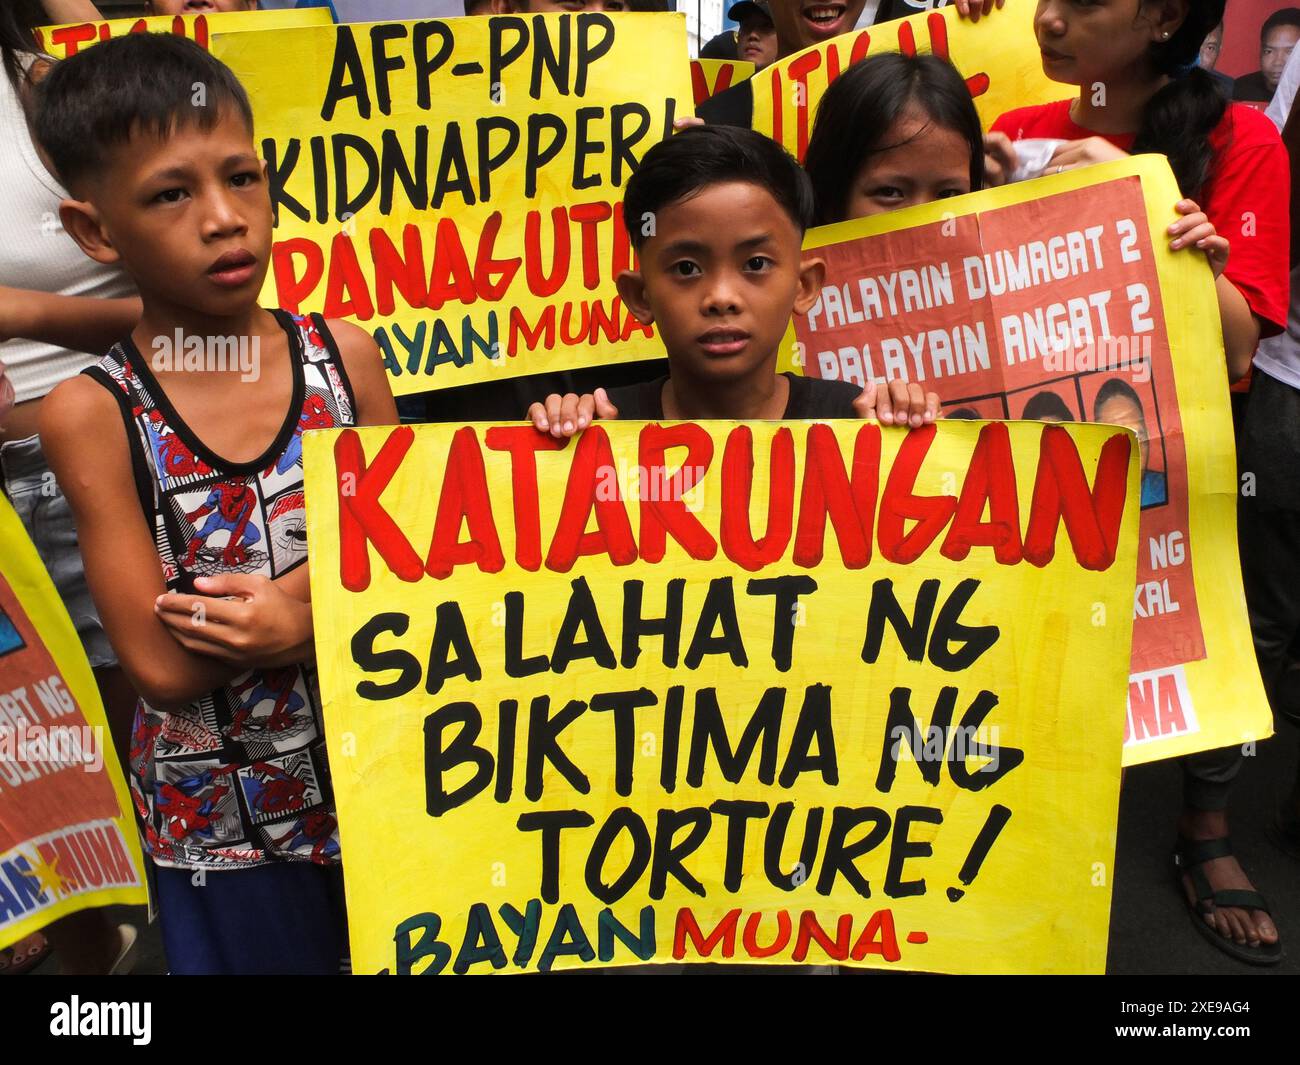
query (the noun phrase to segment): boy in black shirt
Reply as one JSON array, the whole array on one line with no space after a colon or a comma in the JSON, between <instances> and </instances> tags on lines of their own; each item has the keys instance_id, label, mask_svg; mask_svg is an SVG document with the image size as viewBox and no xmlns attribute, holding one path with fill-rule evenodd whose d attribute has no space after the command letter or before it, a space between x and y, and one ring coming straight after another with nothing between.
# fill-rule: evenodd
<instances>
[{"instance_id":1,"label":"boy in black shirt","mask_svg":"<svg viewBox=\"0 0 1300 1065\"><path fill-rule=\"evenodd\" d=\"M853 384L776 373L777 356L791 313L805 315L817 301L825 272L823 260L801 257L801 241L814 211L809 178L790 155L769 138L732 126L690 128L651 148L625 190L624 213L640 267L620 274L617 287L624 304L639 321L656 324L667 350L670 375L653 382L579 396L554 394L530 407L528 416L539 430L560 438L582 430L594 417L689 420L726 419L878 418L882 424L921 427L938 417L939 397L916 384L897 380L860 389Z\"/></svg>"}]
</instances>

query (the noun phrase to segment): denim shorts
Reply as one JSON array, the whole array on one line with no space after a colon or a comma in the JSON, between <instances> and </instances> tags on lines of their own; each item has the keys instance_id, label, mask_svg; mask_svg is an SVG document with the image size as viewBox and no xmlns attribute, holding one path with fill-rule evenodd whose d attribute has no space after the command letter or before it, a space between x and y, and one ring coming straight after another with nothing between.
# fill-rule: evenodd
<instances>
[{"instance_id":1,"label":"denim shorts","mask_svg":"<svg viewBox=\"0 0 1300 1065\"><path fill-rule=\"evenodd\" d=\"M48 466L37 435L24 439L0 444L0 474L3 478L3 489L35 545L71 618L92 667L116 666L117 661L90 595L79 550L75 526L70 507Z\"/></svg>"}]
</instances>

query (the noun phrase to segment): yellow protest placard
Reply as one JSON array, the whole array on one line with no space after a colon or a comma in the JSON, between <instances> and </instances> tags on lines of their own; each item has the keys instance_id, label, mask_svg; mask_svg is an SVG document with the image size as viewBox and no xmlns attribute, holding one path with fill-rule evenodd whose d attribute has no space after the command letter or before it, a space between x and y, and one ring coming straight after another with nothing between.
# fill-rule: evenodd
<instances>
[{"instance_id":1,"label":"yellow protest placard","mask_svg":"<svg viewBox=\"0 0 1300 1065\"><path fill-rule=\"evenodd\" d=\"M985 128L1004 111L1070 96L1071 87L1050 81L1043 72L1032 20L1033 0L1008 0L1004 8L974 23L960 18L951 6L845 34L780 60L750 78L753 90L753 128L775 139L802 161L820 100L829 85L847 66L876 52L931 53L949 59L964 77Z\"/></svg>"},{"instance_id":2,"label":"yellow protest placard","mask_svg":"<svg viewBox=\"0 0 1300 1065\"><path fill-rule=\"evenodd\" d=\"M692 107L683 15L585 13L343 26L216 38L214 52L234 69L251 94L278 219L265 303L351 318L375 334L398 395L515 376L663 356L658 338L624 309L613 281L633 260L620 194L638 159Z\"/></svg>"},{"instance_id":3,"label":"yellow protest placard","mask_svg":"<svg viewBox=\"0 0 1300 1065\"><path fill-rule=\"evenodd\" d=\"M752 77L756 68L755 64L747 61L737 60L693 59L690 65L694 102L697 107L710 97Z\"/></svg>"},{"instance_id":4,"label":"yellow protest placard","mask_svg":"<svg viewBox=\"0 0 1300 1065\"><path fill-rule=\"evenodd\" d=\"M35 31L38 45L51 56L62 59L109 38L139 32L170 33L190 39L208 49L212 34L329 25L334 21L328 7L302 9L204 13L192 15L150 16L64 24L42 27Z\"/></svg>"},{"instance_id":5,"label":"yellow protest placard","mask_svg":"<svg viewBox=\"0 0 1300 1065\"><path fill-rule=\"evenodd\" d=\"M1133 434L1117 427L950 423L912 432L844 422L599 423L563 446L528 425L387 427L307 434L305 456L317 657L341 837L355 972L493 972L656 961L815 962L957 972L1102 972L1106 953L1139 487Z\"/></svg>"},{"instance_id":6,"label":"yellow protest placard","mask_svg":"<svg viewBox=\"0 0 1300 1065\"><path fill-rule=\"evenodd\" d=\"M828 262L827 283L808 318L794 321L783 350L789 369L860 383L892 377L923 382L941 395L947 417L1119 422L1136 430L1142 443L1141 513L1129 699L1125 731L1125 765L1253 741L1272 734L1272 717L1254 661L1237 556L1235 463L1225 364L1213 277L1203 254L1170 251L1165 233L1181 195L1163 157L1140 156L810 231L803 246Z\"/></svg>"},{"instance_id":7,"label":"yellow protest placard","mask_svg":"<svg viewBox=\"0 0 1300 1065\"><path fill-rule=\"evenodd\" d=\"M0 495L0 693L0 947L7 946L79 909L112 904L146 904L147 896L138 834L125 781L117 762L94 677L72 623L30 539L9 502Z\"/></svg>"}]
</instances>

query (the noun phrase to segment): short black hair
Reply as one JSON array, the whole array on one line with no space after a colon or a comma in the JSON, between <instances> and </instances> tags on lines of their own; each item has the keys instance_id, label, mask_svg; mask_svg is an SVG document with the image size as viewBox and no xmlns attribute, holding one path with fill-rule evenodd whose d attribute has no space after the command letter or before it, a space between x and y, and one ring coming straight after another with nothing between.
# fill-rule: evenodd
<instances>
[{"instance_id":1,"label":"short black hair","mask_svg":"<svg viewBox=\"0 0 1300 1065\"><path fill-rule=\"evenodd\" d=\"M34 123L35 138L48 155L65 186L70 187L102 169L108 152L142 133L164 138L181 125L196 123L205 131L213 128L227 109L233 108L253 131L253 115L247 94L231 70L192 41L167 33L136 33L110 39L56 63L37 87Z\"/></svg>"},{"instance_id":2,"label":"short black hair","mask_svg":"<svg viewBox=\"0 0 1300 1065\"><path fill-rule=\"evenodd\" d=\"M1277 10L1263 22L1260 33L1261 48L1265 43L1267 36L1272 30L1282 26L1288 26L1300 28L1300 8L1290 7Z\"/></svg>"},{"instance_id":3,"label":"short black hair","mask_svg":"<svg viewBox=\"0 0 1300 1065\"><path fill-rule=\"evenodd\" d=\"M738 49L736 31L729 30L721 33L712 38L701 47L699 53L699 59L730 60L738 60Z\"/></svg>"},{"instance_id":4,"label":"short black hair","mask_svg":"<svg viewBox=\"0 0 1300 1065\"><path fill-rule=\"evenodd\" d=\"M813 196L808 177L793 157L773 140L749 129L722 125L690 127L656 144L647 152L626 186L622 210L633 246L639 251L648 237L647 228L642 223L667 206L686 199L711 186L731 182L750 183L766 190L789 216L801 235L813 221Z\"/></svg>"},{"instance_id":5,"label":"short black hair","mask_svg":"<svg viewBox=\"0 0 1300 1065\"><path fill-rule=\"evenodd\" d=\"M1026 405L1021 416L1023 420L1043 420L1050 417L1065 422L1072 422L1076 420L1074 415L1069 409L1064 400L1055 392L1044 390L1035 394Z\"/></svg>"},{"instance_id":6,"label":"short black hair","mask_svg":"<svg viewBox=\"0 0 1300 1065\"><path fill-rule=\"evenodd\" d=\"M905 112L914 107L939 127L957 132L969 143L969 172L971 191L980 191L984 182L983 129L965 80L949 61L931 54L907 56L900 53L880 53L853 64L832 83L820 101L804 161L814 188L818 225L845 221L853 183L870 156L902 145L885 141L888 132Z\"/></svg>"}]
</instances>

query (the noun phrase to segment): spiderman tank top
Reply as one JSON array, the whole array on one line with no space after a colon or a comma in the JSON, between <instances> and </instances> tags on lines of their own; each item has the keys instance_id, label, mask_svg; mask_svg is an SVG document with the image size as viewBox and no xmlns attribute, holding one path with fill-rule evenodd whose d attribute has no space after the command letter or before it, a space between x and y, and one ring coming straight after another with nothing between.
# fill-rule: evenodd
<instances>
[{"instance_id":1,"label":"spiderman tank top","mask_svg":"<svg viewBox=\"0 0 1300 1065\"><path fill-rule=\"evenodd\" d=\"M139 700L131 738L129 782L150 854L160 866L190 868L240 868L282 860L339 861L339 845L314 665L247 671L177 712L163 712ZM307 562L302 456L303 430L355 425L355 400L334 340L320 316L301 317L279 310L273 312L288 336L293 370L293 398L280 432L266 453L250 463L230 464L205 447L176 412L135 345L127 338L85 372L115 395L126 423L136 488L154 537L168 591L193 592L192 578L234 571L276 578Z\"/></svg>"}]
</instances>

